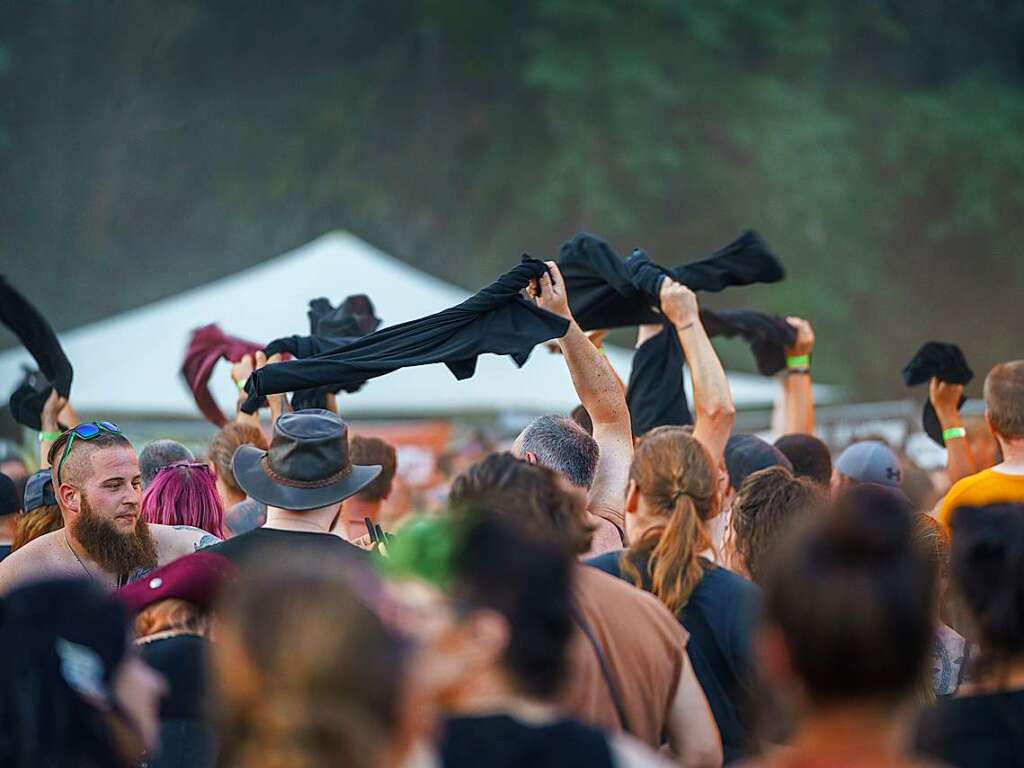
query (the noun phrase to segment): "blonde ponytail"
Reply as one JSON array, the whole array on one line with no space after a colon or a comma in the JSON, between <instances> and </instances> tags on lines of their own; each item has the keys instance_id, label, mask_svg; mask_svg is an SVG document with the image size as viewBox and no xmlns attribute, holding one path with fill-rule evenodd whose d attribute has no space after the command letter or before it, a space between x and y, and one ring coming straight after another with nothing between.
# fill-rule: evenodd
<instances>
[{"instance_id":1,"label":"blonde ponytail","mask_svg":"<svg viewBox=\"0 0 1024 768\"><path fill-rule=\"evenodd\" d=\"M710 518L717 502L717 483L709 456L701 444L679 427L662 427L649 432L638 446L631 469L631 475L650 514L661 517L665 524L653 526L624 552L621 564L622 573L638 587L647 588L673 612L678 614L703 576L704 567L699 556L712 545L704 523ZM642 574L635 563L647 557L646 574Z\"/></svg>"}]
</instances>

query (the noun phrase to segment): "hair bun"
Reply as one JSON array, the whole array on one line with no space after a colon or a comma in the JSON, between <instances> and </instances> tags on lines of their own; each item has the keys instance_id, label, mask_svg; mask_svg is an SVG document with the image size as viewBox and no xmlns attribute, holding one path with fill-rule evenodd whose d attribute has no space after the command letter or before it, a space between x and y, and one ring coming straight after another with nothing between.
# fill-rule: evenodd
<instances>
[{"instance_id":1,"label":"hair bun","mask_svg":"<svg viewBox=\"0 0 1024 768\"><path fill-rule=\"evenodd\" d=\"M898 490L882 486L869 484L859 484L842 494L824 522L825 540L835 556L847 559L872 560L903 557L911 546L913 529L913 511L909 500Z\"/></svg>"}]
</instances>

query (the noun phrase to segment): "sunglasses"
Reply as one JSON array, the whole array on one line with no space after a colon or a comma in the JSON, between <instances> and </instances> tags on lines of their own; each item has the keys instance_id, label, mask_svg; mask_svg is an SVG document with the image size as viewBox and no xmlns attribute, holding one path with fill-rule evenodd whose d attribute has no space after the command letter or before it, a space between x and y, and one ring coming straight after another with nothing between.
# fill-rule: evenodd
<instances>
[{"instance_id":1,"label":"sunglasses","mask_svg":"<svg viewBox=\"0 0 1024 768\"><path fill-rule=\"evenodd\" d=\"M158 475L166 471L177 469L192 469L204 471L208 473L212 472L211 468L207 463L192 461L185 461L162 466L157 469L155 475Z\"/></svg>"},{"instance_id":2,"label":"sunglasses","mask_svg":"<svg viewBox=\"0 0 1024 768\"><path fill-rule=\"evenodd\" d=\"M94 421L82 423L65 432L58 440L67 438L63 453L57 468L57 483L60 484L62 467L70 453L73 444L76 438L87 441L91 440L104 433L117 434L122 434L120 428L111 422L105 421Z\"/></svg>"}]
</instances>

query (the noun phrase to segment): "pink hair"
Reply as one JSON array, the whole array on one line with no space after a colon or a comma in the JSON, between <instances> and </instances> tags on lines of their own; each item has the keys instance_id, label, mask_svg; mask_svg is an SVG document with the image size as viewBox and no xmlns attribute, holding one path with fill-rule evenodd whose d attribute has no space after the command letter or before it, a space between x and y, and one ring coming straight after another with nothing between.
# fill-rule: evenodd
<instances>
[{"instance_id":1,"label":"pink hair","mask_svg":"<svg viewBox=\"0 0 1024 768\"><path fill-rule=\"evenodd\" d=\"M193 466L188 463L180 463L160 471L145 492L142 503L143 518L149 523L172 525L187 525L199 528L223 539L223 506L219 496L213 471L203 467Z\"/></svg>"}]
</instances>

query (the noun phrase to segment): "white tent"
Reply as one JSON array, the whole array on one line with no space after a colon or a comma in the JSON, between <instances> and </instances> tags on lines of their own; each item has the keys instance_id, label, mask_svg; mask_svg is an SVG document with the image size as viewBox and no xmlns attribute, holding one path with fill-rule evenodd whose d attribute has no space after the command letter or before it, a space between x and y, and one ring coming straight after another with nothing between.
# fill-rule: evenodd
<instances>
[{"instance_id":1,"label":"white tent","mask_svg":"<svg viewBox=\"0 0 1024 768\"><path fill-rule=\"evenodd\" d=\"M80 414L158 418L201 418L179 371L191 329L215 322L226 332L261 343L291 333L304 333L308 327L307 306L311 297L326 296L334 302L353 292L370 295L380 317L389 325L437 312L466 298L470 294L389 256L346 232L333 232L280 257L184 293L63 333L60 338L75 370L72 400ZM343 396L344 414L355 417L433 417L463 414L530 414L568 411L578 402L562 358L538 348L520 371L507 357L481 356L474 378L458 383L443 364L405 369L369 382L360 393ZM729 376L738 408L770 405L776 397L778 384L757 376L734 374ZM10 392L20 377L20 364L32 361L20 347L0 354L0 392ZM210 389L225 411L232 411L236 392L223 362L214 371ZM612 347L608 357L624 380L628 377L631 353Z\"/></svg>"}]
</instances>

